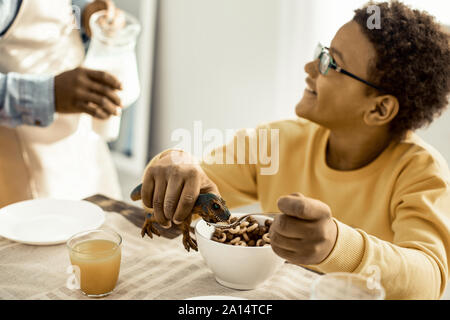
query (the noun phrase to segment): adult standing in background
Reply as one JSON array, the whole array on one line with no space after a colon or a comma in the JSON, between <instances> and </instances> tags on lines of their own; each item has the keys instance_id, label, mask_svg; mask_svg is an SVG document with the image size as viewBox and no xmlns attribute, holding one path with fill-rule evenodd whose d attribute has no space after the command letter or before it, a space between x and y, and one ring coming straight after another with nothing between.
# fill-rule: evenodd
<instances>
[{"instance_id":1,"label":"adult standing in background","mask_svg":"<svg viewBox=\"0 0 450 320\"><path fill-rule=\"evenodd\" d=\"M84 59L85 49L72 12L73 4L82 9L83 25L88 26L89 18L94 12L105 9L116 11L112 1L61 0L0 0L0 207L23 200L46 197L70 199L80 199L98 193L121 199L117 175L106 143L92 131L90 124L92 117L104 119L116 114L121 102L115 91L121 89L121 83L111 75L104 72L79 68Z\"/></svg>"}]
</instances>

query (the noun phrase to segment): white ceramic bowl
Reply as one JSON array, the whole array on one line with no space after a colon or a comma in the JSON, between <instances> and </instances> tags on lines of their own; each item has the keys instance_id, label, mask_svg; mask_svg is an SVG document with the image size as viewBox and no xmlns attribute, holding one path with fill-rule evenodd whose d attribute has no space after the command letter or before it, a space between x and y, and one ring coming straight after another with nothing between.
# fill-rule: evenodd
<instances>
[{"instance_id":1,"label":"white ceramic bowl","mask_svg":"<svg viewBox=\"0 0 450 320\"><path fill-rule=\"evenodd\" d=\"M244 290L249 290L254 289L271 277L284 262L284 260L275 254L270 246L258 247L247 247L224 244L211 240L211 237L214 231L214 227L208 226L206 222L200 219L195 226L195 233L199 250L207 265L213 273L218 283L224 286L235 289ZM264 225L265 220L272 219L265 216L252 216L257 220L260 225ZM231 214L238 217L243 214Z\"/></svg>"}]
</instances>

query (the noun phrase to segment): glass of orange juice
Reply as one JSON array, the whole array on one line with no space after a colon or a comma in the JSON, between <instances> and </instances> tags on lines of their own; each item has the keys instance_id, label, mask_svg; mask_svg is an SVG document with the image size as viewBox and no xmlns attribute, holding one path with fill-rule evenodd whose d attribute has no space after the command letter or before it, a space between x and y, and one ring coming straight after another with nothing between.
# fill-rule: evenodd
<instances>
[{"instance_id":1,"label":"glass of orange juice","mask_svg":"<svg viewBox=\"0 0 450 320\"><path fill-rule=\"evenodd\" d=\"M72 266L75 268L77 280L81 290L84 294L90 297L103 297L109 295L115 288L119 275L121 259L121 251L122 237L117 233L110 230L92 230L79 233L73 236L67 241L67 245Z\"/></svg>"}]
</instances>

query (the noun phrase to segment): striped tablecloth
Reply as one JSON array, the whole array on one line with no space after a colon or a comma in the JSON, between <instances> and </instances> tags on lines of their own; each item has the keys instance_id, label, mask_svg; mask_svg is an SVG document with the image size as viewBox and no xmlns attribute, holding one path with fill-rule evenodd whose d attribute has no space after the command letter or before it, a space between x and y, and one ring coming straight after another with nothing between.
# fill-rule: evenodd
<instances>
[{"instance_id":1,"label":"striped tablecloth","mask_svg":"<svg viewBox=\"0 0 450 320\"><path fill-rule=\"evenodd\" d=\"M215 295L239 297L258 300L308 299L311 282L320 275L291 264L284 264L274 276L257 289L248 291L240 291L227 288L219 285L198 252L186 252L182 244L181 237L175 235L171 239L165 237L145 238L140 237L139 221L135 221L128 215L134 210L122 208L120 213L107 211L104 227L116 230L123 238L121 270L118 283L114 292L104 299L157 299L161 300L174 299L183 299L193 297ZM67 289L71 278L69 257L65 245L49 246L30 246L16 243L0 237L0 299L42 299L46 300L89 299L76 290ZM102 205L105 210L109 206Z\"/></svg>"}]
</instances>

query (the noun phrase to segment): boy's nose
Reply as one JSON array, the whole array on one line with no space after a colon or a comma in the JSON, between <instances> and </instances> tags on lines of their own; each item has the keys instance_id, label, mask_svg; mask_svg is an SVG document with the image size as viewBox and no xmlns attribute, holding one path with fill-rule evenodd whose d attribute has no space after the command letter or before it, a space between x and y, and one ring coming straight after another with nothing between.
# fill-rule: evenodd
<instances>
[{"instance_id":1,"label":"boy's nose","mask_svg":"<svg viewBox=\"0 0 450 320\"><path fill-rule=\"evenodd\" d=\"M318 60L314 60L306 64L305 65L304 69L307 74L310 75L311 78L315 78L317 77L319 73L318 68Z\"/></svg>"}]
</instances>

